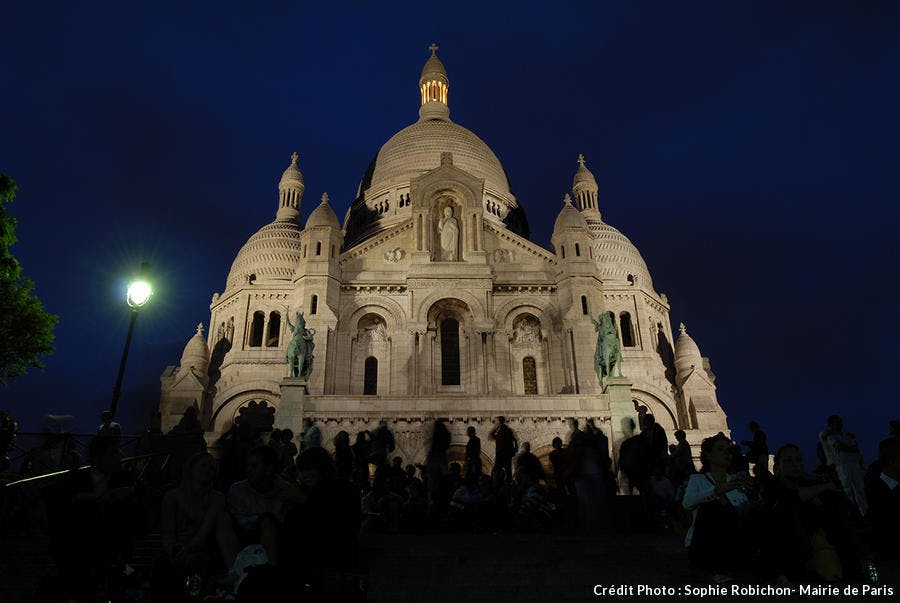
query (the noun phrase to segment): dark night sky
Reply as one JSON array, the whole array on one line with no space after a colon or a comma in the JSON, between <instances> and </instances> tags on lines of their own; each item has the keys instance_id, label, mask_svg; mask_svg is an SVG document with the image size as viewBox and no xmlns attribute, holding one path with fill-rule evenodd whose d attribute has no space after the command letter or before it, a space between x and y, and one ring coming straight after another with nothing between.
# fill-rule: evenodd
<instances>
[{"instance_id":1,"label":"dark night sky","mask_svg":"<svg viewBox=\"0 0 900 603\"><path fill-rule=\"evenodd\" d=\"M840 411L870 460L889 418L897 418L898 250L900 59L900 10L894 2L588 3L584 6L518 2L502 11L492 3L416 3L400 10L395 3L313 3L280 1L250 8L190 3L6 3L0 44L0 167L21 185L13 206L20 241L13 249L48 309L61 317L45 373L33 372L0 392L0 407L10 407L26 429L36 429L44 412L72 412L79 428L92 430L110 397L128 322L123 283L143 259L154 264L157 296L139 318L121 401L126 431L140 430L159 395L159 376L166 365L176 363L197 322L208 323L210 295L222 290L231 262L244 240L275 216L277 181L295 149L306 181L304 219L326 189L341 218L371 157L393 133L417 119L419 73L433 40L449 72L451 117L483 138L497 154L532 225L532 240L549 247L550 231L582 152L598 180L603 218L633 240L649 265L655 286L671 299L673 331L683 320L717 375L718 394L739 439L751 417L760 421L773 444L795 439L809 451L826 415Z\"/></svg>"}]
</instances>

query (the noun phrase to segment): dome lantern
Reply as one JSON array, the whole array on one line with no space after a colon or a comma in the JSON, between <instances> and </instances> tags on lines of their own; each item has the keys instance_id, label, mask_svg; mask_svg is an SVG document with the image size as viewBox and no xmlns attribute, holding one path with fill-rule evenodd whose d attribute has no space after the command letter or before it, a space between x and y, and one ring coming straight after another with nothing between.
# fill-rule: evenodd
<instances>
[{"instance_id":1,"label":"dome lantern","mask_svg":"<svg viewBox=\"0 0 900 603\"><path fill-rule=\"evenodd\" d=\"M448 103L449 81L445 67L436 54L439 47L433 43L429 47L432 53L426 62L421 73L419 85L421 97L420 120L438 119L449 120L449 107Z\"/></svg>"},{"instance_id":2,"label":"dome lantern","mask_svg":"<svg viewBox=\"0 0 900 603\"><path fill-rule=\"evenodd\" d=\"M298 159L298 155L295 151L291 157L291 163L284 172L279 183L279 204L276 216L276 220L298 222L300 215L300 206L305 186L304 180L297 164Z\"/></svg>"},{"instance_id":3,"label":"dome lantern","mask_svg":"<svg viewBox=\"0 0 900 603\"><path fill-rule=\"evenodd\" d=\"M598 203L598 186L595 178L591 171L586 167L584 156L579 153L578 160L579 166L575 174L573 181L573 193L576 199L579 211L583 212L587 217L595 219L601 219Z\"/></svg>"}]
</instances>

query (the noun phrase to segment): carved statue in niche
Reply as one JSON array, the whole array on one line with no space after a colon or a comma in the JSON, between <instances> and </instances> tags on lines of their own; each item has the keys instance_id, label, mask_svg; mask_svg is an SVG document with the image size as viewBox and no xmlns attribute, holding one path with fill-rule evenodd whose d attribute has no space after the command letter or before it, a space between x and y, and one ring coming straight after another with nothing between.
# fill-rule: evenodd
<instances>
[{"instance_id":1,"label":"carved statue in niche","mask_svg":"<svg viewBox=\"0 0 900 603\"><path fill-rule=\"evenodd\" d=\"M526 316L519 319L514 326L514 342L519 344L534 343L539 343L541 339L540 323L536 319Z\"/></svg>"},{"instance_id":2,"label":"carved statue in niche","mask_svg":"<svg viewBox=\"0 0 900 603\"><path fill-rule=\"evenodd\" d=\"M360 323L357 336L358 340L361 344L371 343L379 343L387 340L386 323L379 317L372 316Z\"/></svg>"},{"instance_id":3,"label":"carved statue in niche","mask_svg":"<svg viewBox=\"0 0 900 603\"><path fill-rule=\"evenodd\" d=\"M453 215L453 208L449 205L443 208L443 217L439 220L438 229L440 233L440 252L439 259L443 261L458 261L457 253L459 237L459 225L458 221Z\"/></svg>"}]
</instances>

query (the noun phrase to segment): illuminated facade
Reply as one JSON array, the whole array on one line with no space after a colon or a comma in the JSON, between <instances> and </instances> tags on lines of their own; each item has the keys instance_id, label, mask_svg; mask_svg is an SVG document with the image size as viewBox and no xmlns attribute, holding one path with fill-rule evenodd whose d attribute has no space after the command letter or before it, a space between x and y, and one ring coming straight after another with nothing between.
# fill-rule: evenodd
<instances>
[{"instance_id":1,"label":"illuminated facade","mask_svg":"<svg viewBox=\"0 0 900 603\"><path fill-rule=\"evenodd\" d=\"M683 329L674 347L667 297L655 291L645 262L630 240L602 219L596 180L579 155L570 196L562 202L548 249L529 241L528 223L497 157L477 135L450 120L448 75L433 48L421 74L419 119L384 143L365 173L341 225L326 196L301 225L300 210L305 186L295 153L280 181L275 220L259 229L237 253L223 292L212 297L209 333L199 330L186 346L180 365L168 367L162 375L161 413L164 430L173 427L187 406L196 405L211 438L229 428L239 409L257 400L279 407L286 375L285 345L290 337L285 313L302 311L315 336L315 361L299 413L317 420L327 441L340 429L354 433L387 418L396 436L399 454L409 461L423 461L433 418L447 417L455 443L464 446L466 426L475 425L490 463L487 435L496 416L505 415L521 441L530 441L539 455L547 451L554 435L566 438L568 417L594 418L615 444L624 437L623 419L637 418L637 408L645 406L666 430L686 429L692 442L727 428L725 415L718 403L709 363ZM625 378L602 389L593 365L596 337L591 318L612 311L619 331Z\"/></svg>"}]
</instances>

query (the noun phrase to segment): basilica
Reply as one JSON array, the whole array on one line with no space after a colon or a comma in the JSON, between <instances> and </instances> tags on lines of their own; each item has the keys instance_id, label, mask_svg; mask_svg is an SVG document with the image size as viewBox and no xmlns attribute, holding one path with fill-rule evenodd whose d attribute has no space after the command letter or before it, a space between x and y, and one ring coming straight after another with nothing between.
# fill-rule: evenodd
<instances>
[{"instance_id":1,"label":"basilica","mask_svg":"<svg viewBox=\"0 0 900 603\"><path fill-rule=\"evenodd\" d=\"M504 168L492 150L474 133L450 119L448 73L432 47L419 79L419 118L386 141L363 174L356 197L341 222L324 194L303 224L301 214L305 185L296 153L279 181L274 220L258 229L238 251L222 291L212 296L208 331L201 324L186 346L179 365L166 368L161 377L162 430L172 429L188 407L196 407L210 442L230 428L243 409L263 404L275 409L275 424L298 430L302 417L314 419L328 444L340 429L354 435L387 420L404 462L422 462L426 455L434 419L444 418L453 437L452 458L461 458L467 427L474 426L483 443L485 469L491 468L493 448L487 438L499 415L505 416L520 442L529 441L538 456L546 455L555 435L567 439L570 418L591 419L610 437L613 454L641 413L651 413L667 432L684 429L697 454L699 439L727 429L710 365L682 324L674 339L666 296L655 291L647 264L627 237L603 219L596 180L583 157L576 159L571 194L562 199L548 249L531 241L525 210L512 193ZM620 374L601 380L595 370L596 320L604 312L615 324L622 358ZM298 319L307 327L313 355L307 371L296 377L285 357Z\"/></svg>"}]
</instances>

